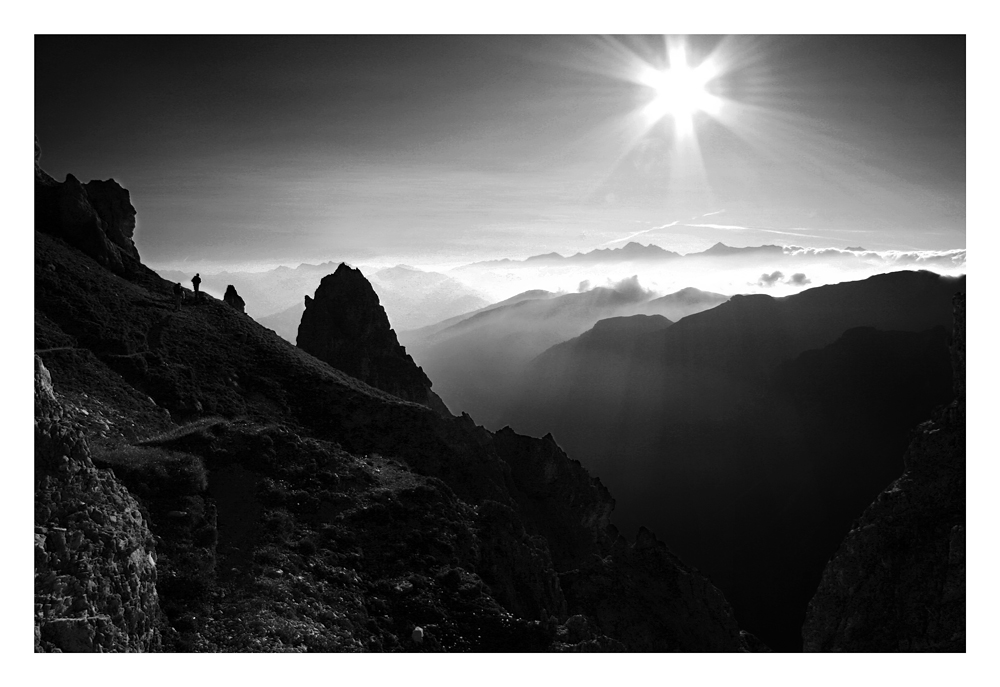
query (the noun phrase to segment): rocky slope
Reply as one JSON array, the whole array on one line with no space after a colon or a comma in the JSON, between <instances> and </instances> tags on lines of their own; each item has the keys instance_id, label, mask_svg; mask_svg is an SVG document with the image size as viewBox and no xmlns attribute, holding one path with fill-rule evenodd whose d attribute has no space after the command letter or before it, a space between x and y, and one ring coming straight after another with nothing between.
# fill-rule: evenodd
<instances>
[{"instance_id":1,"label":"rocky slope","mask_svg":"<svg viewBox=\"0 0 1000 687\"><path fill-rule=\"evenodd\" d=\"M431 389L431 382L400 345L374 290L359 270L341 263L333 274L323 277L313 297L305 296L305 307L299 327L296 343L299 348L349 375L403 399L428 406L446 415L450 415L442 402Z\"/></svg>"},{"instance_id":2,"label":"rocky slope","mask_svg":"<svg viewBox=\"0 0 1000 687\"><path fill-rule=\"evenodd\" d=\"M955 298L955 325L952 346L956 399L918 427L904 457L905 471L865 510L827 566L816 594L810 602L803 631L805 651L965 651L965 420L965 297L960 295Z\"/></svg>"},{"instance_id":3,"label":"rocky slope","mask_svg":"<svg viewBox=\"0 0 1000 687\"><path fill-rule=\"evenodd\" d=\"M35 344L77 436L51 439L45 389L40 383L36 445L36 649L43 650L324 651L741 650L745 645L728 604L715 587L646 537L627 543L609 523L615 503L605 487L549 440L487 431L466 416L452 418L389 394L324 363L209 295L174 312L171 284L156 276L114 242L90 197L72 185L73 210L86 222L64 222L60 196L36 168L38 216L35 238ZM599 607L600 588L632 589L631 603L614 609Z\"/></svg>"},{"instance_id":4,"label":"rocky slope","mask_svg":"<svg viewBox=\"0 0 1000 687\"><path fill-rule=\"evenodd\" d=\"M54 391L49 372L36 355L35 360L35 520L34 549L35 603L35 651L92 651L144 652L159 650L161 617L157 592L157 571L154 541L137 501L111 472L95 468L85 433L75 426L65 404Z\"/></svg>"}]
</instances>

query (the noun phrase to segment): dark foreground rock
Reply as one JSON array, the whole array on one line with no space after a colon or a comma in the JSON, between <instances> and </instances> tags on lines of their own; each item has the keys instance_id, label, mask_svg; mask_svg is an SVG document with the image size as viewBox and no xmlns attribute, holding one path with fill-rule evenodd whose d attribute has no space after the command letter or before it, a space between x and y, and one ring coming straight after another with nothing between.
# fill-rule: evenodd
<instances>
[{"instance_id":1,"label":"dark foreground rock","mask_svg":"<svg viewBox=\"0 0 1000 687\"><path fill-rule=\"evenodd\" d=\"M803 631L805 651L965 651L965 420L965 297L961 294L955 298L955 324L952 347L956 400L939 410L935 416L918 427L906 453L904 474L889 486L861 516L826 569L817 592L810 603Z\"/></svg>"},{"instance_id":2,"label":"dark foreground rock","mask_svg":"<svg viewBox=\"0 0 1000 687\"><path fill-rule=\"evenodd\" d=\"M565 573L561 579L569 604L570 612L587 610L597 625L635 651L661 652L672 651L710 651L761 650L741 643L740 630L722 593L697 572L688 568L669 551L668 547L645 528L641 528L634 543L630 545L622 536L617 539L606 557L594 556L580 569Z\"/></svg>"}]
</instances>

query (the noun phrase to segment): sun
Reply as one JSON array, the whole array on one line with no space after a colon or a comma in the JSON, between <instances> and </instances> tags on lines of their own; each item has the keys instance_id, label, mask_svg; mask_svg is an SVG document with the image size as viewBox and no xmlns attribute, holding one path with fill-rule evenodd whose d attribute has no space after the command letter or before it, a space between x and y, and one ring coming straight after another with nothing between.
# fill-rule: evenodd
<instances>
[{"instance_id":1,"label":"sun","mask_svg":"<svg viewBox=\"0 0 1000 687\"><path fill-rule=\"evenodd\" d=\"M694 115L702 111L713 113L717 110L719 99L708 91L708 85L717 75L707 62L693 69L688 63L686 53L682 46L670 50L669 67L662 70L648 67L640 74L639 81L654 90L655 95L645 108L645 114L654 121L666 116L672 117L679 129L690 129Z\"/></svg>"}]
</instances>

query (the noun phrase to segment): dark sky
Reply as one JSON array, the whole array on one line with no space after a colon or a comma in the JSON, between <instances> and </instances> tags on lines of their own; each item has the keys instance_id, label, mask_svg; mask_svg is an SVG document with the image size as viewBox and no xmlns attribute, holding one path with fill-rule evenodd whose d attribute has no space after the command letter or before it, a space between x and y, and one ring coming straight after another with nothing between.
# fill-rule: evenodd
<instances>
[{"instance_id":1,"label":"dark sky","mask_svg":"<svg viewBox=\"0 0 1000 687\"><path fill-rule=\"evenodd\" d=\"M653 94L636 79L643 66L666 67L664 37L589 37L335 36L331 37L37 36L35 40L35 125L45 170L61 180L68 171L84 180L113 177L129 189L138 212L137 244L145 260L153 265L317 262L332 259L433 262L573 251L619 245L629 236L687 253L721 240L732 245L782 244L927 250L965 247L965 40L964 36L692 37L684 41L692 67L707 59L721 70L709 88L725 105L715 116L698 112L688 141L675 134L670 117L650 123L641 113Z\"/></svg>"}]
</instances>

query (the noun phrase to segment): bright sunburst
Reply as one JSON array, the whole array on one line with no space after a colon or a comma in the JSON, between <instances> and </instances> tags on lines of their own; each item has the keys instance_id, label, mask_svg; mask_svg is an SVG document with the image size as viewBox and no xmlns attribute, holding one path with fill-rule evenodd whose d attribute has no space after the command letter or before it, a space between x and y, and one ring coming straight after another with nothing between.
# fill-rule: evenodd
<instances>
[{"instance_id":1,"label":"bright sunburst","mask_svg":"<svg viewBox=\"0 0 1000 687\"><path fill-rule=\"evenodd\" d=\"M640 82L652 88L656 94L644 110L646 116L655 121L665 116L672 116L678 131L688 133L692 131L694 115L702 110L714 115L720 104L719 98L711 94L707 89L708 84L717 76L717 70L713 69L710 62L706 61L697 67L692 67L688 64L686 52L682 45L670 48L668 69L660 70L650 67L645 68L639 77Z\"/></svg>"}]
</instances>

